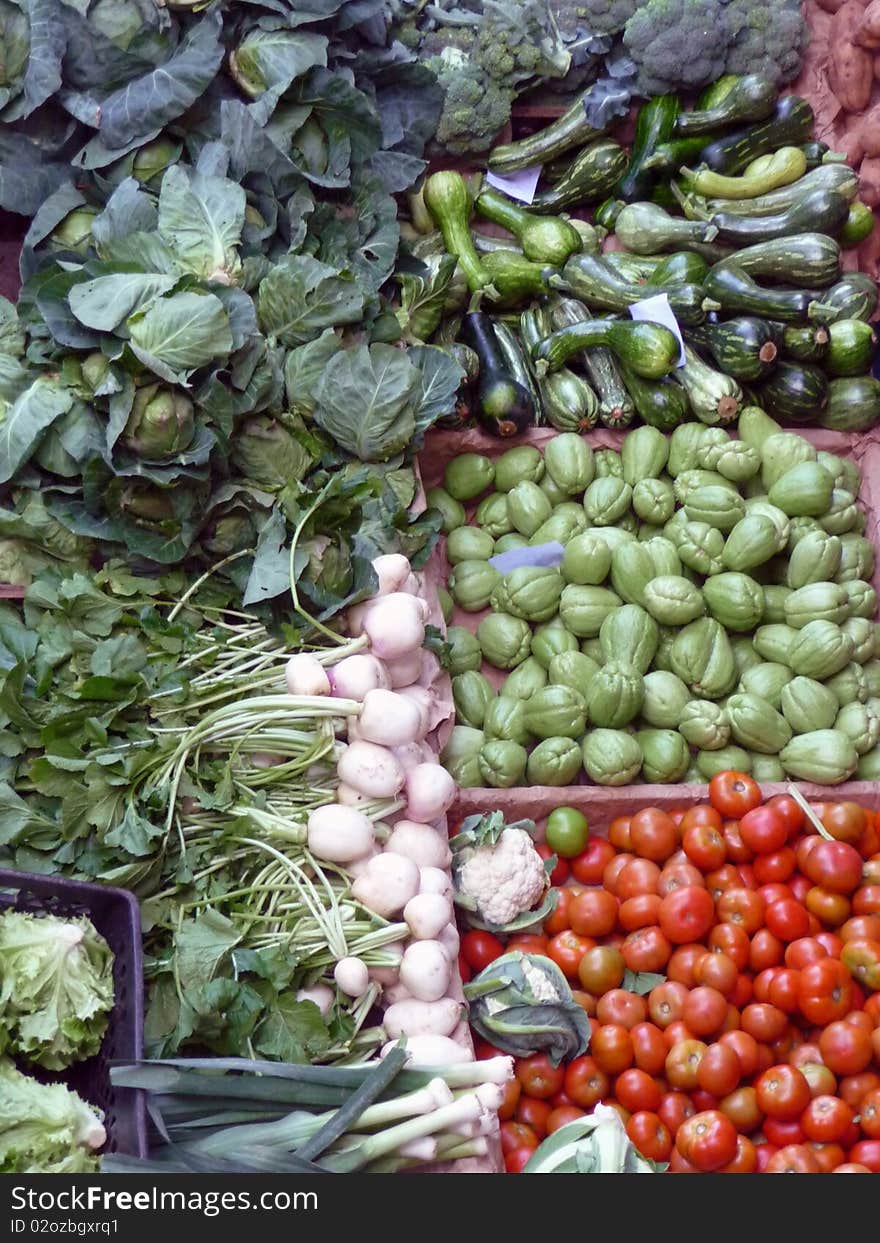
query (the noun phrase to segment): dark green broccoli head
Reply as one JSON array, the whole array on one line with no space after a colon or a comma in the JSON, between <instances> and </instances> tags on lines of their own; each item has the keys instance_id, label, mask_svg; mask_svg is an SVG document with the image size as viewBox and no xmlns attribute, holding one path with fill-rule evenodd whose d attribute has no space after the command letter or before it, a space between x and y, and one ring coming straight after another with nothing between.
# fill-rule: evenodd
<instances>
[{"instance_id":1,"label":"dark green broccoli head","mask_svg":"<svg viewBox=\"0 0 880 1243\"><path fill-rule=\"evenodd\" d=\"M777 86L790 81L798 76L809 39L809 28L801 13L799 0L731 0L726 9L732 41L728 53L725 72L737 74L760 72L770 78Z\"/></svg>"},{"instance_id":2,"label":"dark green broccoli head","mask_svg":"<svg viewBox=\"0 0 880 1243\"><path fill-rule=\"evenodd\" d=\"M719 0L650 0L627 21L623 42L638 67L638 90L648 96L699 88L717 79L724 72L730 37L726 6Z\"/></svg>"},{"instance_id":3,"label":"dark green broccoli head","mask_svg":"<svg viewBox=\"0 0 880 1243\"><path fill-rule=\"evenodd\" d=\"M509 119L514 93L489 77L476 61L462 52L451 48L425 63L436 75L445 92L444 106L435 137L437 142L449 152L458 155L488 150Z\"/></svg>"},{"instance_id":4,"label":"dark green broccoli head","mask_svg":"<svg viewBox=\"0 0 880 1243\"><path fill-rule=\"evenodd\" d=\"M614 34L622 31L627 22L638 9L643 6L646 0L577 0L572 3L552 4L553 10L560 28L567 37L572 26L576 29L584 29L596 35Z\"/></svg>"}]
</instances>

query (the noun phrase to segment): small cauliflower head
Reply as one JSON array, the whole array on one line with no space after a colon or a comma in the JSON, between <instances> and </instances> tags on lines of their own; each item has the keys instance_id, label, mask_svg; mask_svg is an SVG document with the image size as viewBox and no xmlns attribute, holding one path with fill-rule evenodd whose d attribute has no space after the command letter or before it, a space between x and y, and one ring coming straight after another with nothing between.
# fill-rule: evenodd
<instances>
[{"instance_id":1,"label":"small cauliflower head","mask_svg":"<svg viewBox=\"0 0 880 1243\"><path fill-rule=\"evenodd\" d=\"M486 844L475 850L462 865L458 873L459 892L474 903L478 914L486 923L502 927L523 913L529 911L540 901L548 886L548 879L544 864L529 833L522 829L508 827L493 845Z\"/></svg>"}]
</instances>

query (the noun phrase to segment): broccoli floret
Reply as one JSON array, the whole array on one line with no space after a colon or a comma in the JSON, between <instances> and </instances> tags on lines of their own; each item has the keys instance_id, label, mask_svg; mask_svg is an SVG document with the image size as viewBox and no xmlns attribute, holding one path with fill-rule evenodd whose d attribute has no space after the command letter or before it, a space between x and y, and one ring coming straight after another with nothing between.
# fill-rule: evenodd
<instances>
[{"instance_id":1,"label":"broccoli floret","mask_svg":"<svg viewBox=\"0 0 880 1243\"><path fill-rule=\"evenodd\" d=\"M732 0L725 9L732 39L728 53L725 72L739 74L759 72L772 79L777 86L795 79L800 71L804 52L809 41L809 28L801 13L799 0Z\"/></svg>"},{"instance_id":2,"label":"broccoli floret","mask_svg":"<svg viewBox=\"0 0 880 1243\"><path fill-rule=\"evenodd\" d=\"M583 29L597 35L615 34L621 32L631 16L644 4L646 0L576 0L572 2L553 3L553 8L557 23L566 38L571 38L570 29Z\"/></svg>"},{"instance_id":3,"label":"broccoli floret","mask_svg":"<svg viewBox=\"0 0 880 1243\"><path fill-rule=\"evenodd\" d=\"M436 141L452 154L486 151L509 120L514 92L490 78L477 62L459 49L448 47L439 55L426 62L445 91L444 106L436 134Z\"/></svg>"},{"instance_id":4,"label":"broccoli floret","mask_svg":"<svg viewBox=\"0 0 880 1243\"><path fill-rule=\"evenodd\" d=\"M563 77L569 69L571 61L546 0L484 0L482 20L478 27L473 57L494 80L506 87L515 88L535 77Z\"/></svg>"},{"instance_id":5,"label":"broccoli floret","mask_svg":"<svg viewBox=\"0 0 880 1243\"><path fill-rule=\"evenodd\" d=\"M643 95L650 96L698 88L716 80L725 70L727 53L731 38L726 6L718 0L650 0L627 21L623 42L638 67L638 89Z\"/></svg>"}]
</instances>

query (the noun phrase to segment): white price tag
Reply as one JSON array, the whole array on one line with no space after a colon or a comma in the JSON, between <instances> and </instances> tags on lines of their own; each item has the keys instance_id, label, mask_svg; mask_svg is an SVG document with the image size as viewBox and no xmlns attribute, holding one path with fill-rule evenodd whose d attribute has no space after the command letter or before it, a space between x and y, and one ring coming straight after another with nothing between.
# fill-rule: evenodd
<instances>
[{"instance_id":1,"label":"white price tag","mask_svg":"<svg viewBox=\"0 0 880 1243\"><path fill-rule=\"evenodd\" d=\"M684 340L676 318L671 308L667 294L663 293L638 301L629 307L630 316L634 320L658 323L668 328L677 338L680 346L679 367L685 364Z\"/></svg>"},{"instance_id":2,"label":"white price tag","mask_svg":"<svg viewBox=\"0 0 880 1243\"><path fill-rule=\"evenodd\" d=\"M517 171L507 176L501 176L490 171L486 172L486 180L489 185L513 198L529 205L533 202L541 172L541 167L537 166Z\"/></svg>"}]
</instances>

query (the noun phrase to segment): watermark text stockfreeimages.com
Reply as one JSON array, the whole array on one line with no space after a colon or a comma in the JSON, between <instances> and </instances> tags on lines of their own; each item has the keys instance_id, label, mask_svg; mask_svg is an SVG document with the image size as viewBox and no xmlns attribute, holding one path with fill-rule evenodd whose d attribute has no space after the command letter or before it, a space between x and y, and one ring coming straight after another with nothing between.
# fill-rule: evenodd
<instances>
[{"instance_id":1,"label":"watermark text stockfreeimages.com","mask_svg":"<svg viewBox=\"0 0 880 1243\"><path fill-rule=\"evenodd\" d=\"M249 1191L194 1191L164 1190L154 1186L139 1191L113 1190L97 1184L81 1188L69 1187L54 1191L18 1186L11 1189L11 1207L13 1211L76 1212L197 1212L206 1217L215 1217L225 1212L260 1210L269 1212L318 1211L318 1195L312 1191L267 1191L252 1195ZM13 1232L21 1232L20 1227L15 1227Z\"/></svg>"}]
</instances>

